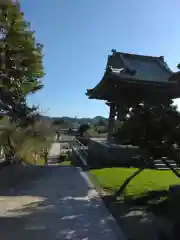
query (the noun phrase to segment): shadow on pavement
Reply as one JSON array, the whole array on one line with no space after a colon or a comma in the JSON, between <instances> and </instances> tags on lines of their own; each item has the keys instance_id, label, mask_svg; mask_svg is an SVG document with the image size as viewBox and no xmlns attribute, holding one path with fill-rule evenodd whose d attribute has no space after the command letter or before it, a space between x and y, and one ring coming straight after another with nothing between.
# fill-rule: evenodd
<instances>
[{"instance_id":1,"label":"shadow on pavement","mask_svg":"<svg viewBox=\"0 0 180 240\"><path fill-rule=\"evenodd\" d=\"M0 239L6 240L13 239L27 239L46 239L74 239L95 240L106 239L111 240L116 239L108 225L111 221L104 212L104 207L101 205L100 200L94 197L94 190L88 187L87 183L81 176L76 168L69 166L39 166L35 168L32 176L20 181L12 181L9 185L1 183L0 190Z\"/></svg>"}]
</instances>

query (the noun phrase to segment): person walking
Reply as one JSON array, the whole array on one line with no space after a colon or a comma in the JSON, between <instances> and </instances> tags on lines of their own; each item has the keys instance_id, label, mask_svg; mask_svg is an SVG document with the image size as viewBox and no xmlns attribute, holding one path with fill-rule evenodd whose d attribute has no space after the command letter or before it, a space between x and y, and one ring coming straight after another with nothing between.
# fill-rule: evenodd
<instances>
[{"instance_id":1,"label":"person walking","mask_svg":"<svg viewBox=\"0 0 180 240\"><path fill-rule=\"evenodd\" d=\"M44 157L45 165L49 164L48 163L48 148L44 148Z\"/></svg>"},{"instance_id":2,"label":"person walking","mask_svg":"<svg viewBox=\"0 0 180 240\"><path fill-rule=\"evenodd\" d=\"M60 135L59 131L56 131L57 141L59 140L60 136Z\"/></svg>"}]
</instances>

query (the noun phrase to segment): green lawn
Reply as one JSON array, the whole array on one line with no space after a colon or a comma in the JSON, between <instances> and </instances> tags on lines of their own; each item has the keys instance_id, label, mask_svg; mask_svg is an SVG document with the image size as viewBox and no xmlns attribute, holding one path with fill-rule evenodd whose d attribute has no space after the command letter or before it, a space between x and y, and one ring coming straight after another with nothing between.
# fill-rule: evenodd
<instances>
[{"instance_id":1,"label":"green lawn","mask_svg":"<svg viewBox=\"0 0 180 240\"><path fill-rule=\"evenodd\" d=\"M58 165L63 166L70 166L71 165L71 161L67 160L64 161L60 163L58 163Z\"/></svg>"},{"instance_id":2,"label":"green lawn","mask_svg":"<svg viewBox=\"0 0 180 240\"><path fill-rule=\"evenodd\" d=\"M155 190L163 190L167 189L170 185L176 184L180 184L180 179L179 179L169 170L154 170L146 169L133 179L128 186L125 193L127 195L137 195L142 194L145 192ZM102 188L111 192L113 192L119 188L126 178L132 174L133 172L137 170L138 169L132 168L103 168L105 169L92 170L90 171L92 175L92 180L97 181L97 182ZM94 174L95 178L93 176Z\"/></svg>"}]
</instances>

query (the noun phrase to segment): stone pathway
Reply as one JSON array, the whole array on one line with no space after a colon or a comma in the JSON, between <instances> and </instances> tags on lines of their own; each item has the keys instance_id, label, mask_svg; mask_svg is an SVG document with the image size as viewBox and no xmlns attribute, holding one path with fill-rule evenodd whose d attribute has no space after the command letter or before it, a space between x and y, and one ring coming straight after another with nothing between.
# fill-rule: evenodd
<instances>
[{"instance_id":1,"label":"stone pathway","mask_svg":"<svg viewBox=\"0 0 180 240\"><path fill-rule=\"evenodd\" d=\"M50 165L45 167L41 167L41 173L39 177L32 180L18 188L13 192L0 197L0 239L5 240L17 239L18 240L34 240L38 239L49 240L57 239L98 240L114 240L118 239L122 240L122 238L117 238L109 225L112 220L95 191L86 178L79 170L71 166L62 166ZM59 144L54 143L50 153L51 157L56 156L59 150Z\"/></svg>"}]
</instances>

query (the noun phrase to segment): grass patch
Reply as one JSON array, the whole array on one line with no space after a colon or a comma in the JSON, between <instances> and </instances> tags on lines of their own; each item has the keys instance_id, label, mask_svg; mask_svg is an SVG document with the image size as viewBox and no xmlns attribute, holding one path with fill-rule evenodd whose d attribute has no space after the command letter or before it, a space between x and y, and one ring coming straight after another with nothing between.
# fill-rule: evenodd
<instances>
[{"instance_id":1,"label":"grass patch","mask_svg":"<svg viewBox=\"0 0 180 240\"><path fill-rule=\"evenodd\" d=\"M125 192L125 195L128 196L134 195L135 196L142 194L149 191L164 190L166 190L170 185L179 184L180 184L180 179L179 179L169 170L154 170L146 169L132 180L128 186ZM110 192L114 192L122 185L126 178L130 176L130 175L138 169L135 168L106 168L102 169L90 170L91 173L93 178L92 180L97 181L98 184L104 189Z\"/></svg>"},{"instance_id":2,"label":"grass patch","mask_svg":"<svg viewBox=\"0 0 180 240\"><path fill-rule=\"evenodd\" d=\"M70 160L67 160L63 161L57 164L60 166L68 166L72 165Z\"/></svg>"},{"instance_id":3,"label":"grass patch","mask_svg":"<svg viewBox=\"0 0 180 240\"><path fill-rule=\"evenodd\" d=\"M41 156L38 158L37 158L36 162L33 158L31 152L25 152L27 153L23 156L23 160L26 164L33 165L41 166L45 165L45 161L43 157Z\"/></svg>"},{"instance_id":4,"label":"grass patch","mask_svg":"<svg viewBox=\"0 0 180 240\"><path fill-rule=\"evenodd\" d=\"M138 169L135 168L106 168L102 169L90 170L92 177L92 181L96 181L96 182L101 188L105 189L108 194L103 195L103 199L106 206L115 218L117 222L120 226L128 239L144 239L147 233L147 228L149 232L152 228L142 224L141 218L143 220L145 215L146 220L148 219L153 222L152 226L155 226L155 231L162 233L163 231L162 240L167 233L166 229L167 229L174 224L174 220L177 219L172 209L172 202L168 200L169 195L167 190L170 185L180 184L180 179L175 176L170 170L156 170L146 169L133 179L129 184L126 189L122 198L115 199L111 197L111 193L119 189L119 188L128 177ZM135 212L139 212L136 216Z\"/></svg>"},{"instance_id":5,"label":"grass patch","mask_svg":"<svg viewBox=\"0 0 180 240\"><path fill-rule=\"evenodd\" d=\"M29 158L25 158L24 161L26 164L34 165L41 166L45 165L45 162L43 158L40 158L35 162L32 157L27 157Z\"/></svg>"}]
</instances>

